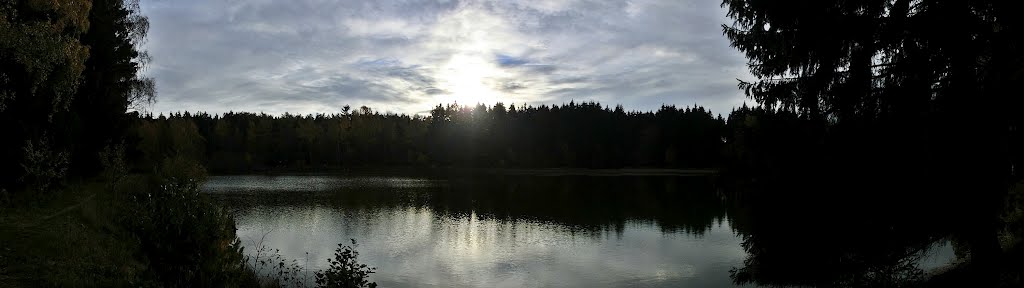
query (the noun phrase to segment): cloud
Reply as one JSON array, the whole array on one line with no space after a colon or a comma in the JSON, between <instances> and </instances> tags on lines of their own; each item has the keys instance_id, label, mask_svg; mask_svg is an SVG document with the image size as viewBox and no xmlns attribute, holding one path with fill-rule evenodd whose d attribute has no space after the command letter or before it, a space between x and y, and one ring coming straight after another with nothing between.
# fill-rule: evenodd
<instances>
[{"instance_id":1,"label":"cloud","mask_svg":"<svg viewBox=\"0 0 1024 288\"><path fill-rule=\"evenodd\" d=\"M595 0L551 1L476 1L392 0L370 1L280 0L217 1L143 1L143 11L152 19L147 48L153 56L153 65L145 72L157 79L158 102L151 110L156 112L205 110L216 113L230 111L261 111L271 113L334 113L344 105L367 105L383 111L418 113L441 103L456 102L464 104L501 102L510 103L548 104L595 99L609 105L622 104L631 109L653 110L662 104L704 105L721 114L744 101L734 79L750 79L742 55L729 46L719 27L727 21L721 8L711 0L668 1L642 0L616 2Z\"/></svg>"}]
</instances>

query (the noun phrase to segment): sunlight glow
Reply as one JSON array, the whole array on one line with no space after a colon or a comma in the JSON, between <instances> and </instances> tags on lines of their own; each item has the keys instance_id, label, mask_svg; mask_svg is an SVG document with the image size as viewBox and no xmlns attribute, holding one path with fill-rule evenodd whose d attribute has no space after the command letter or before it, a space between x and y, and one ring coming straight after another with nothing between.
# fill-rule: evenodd
<instances>
[{"instance_id":1,"label":"sunlight glow","mask_svg":"<svg viewBox=\"0 0 1024 288\"><path fill-rule=\"evenodd\" d=\"M509 44L517 37L513 31L509 31L507 27L511 26L498 16L476 9L460 9L459 11L448 15L442 19L432 32L434 37L430 46L445 47L451 50L450 56L436 66L435 77L438 81L437 87L445 92L433 96L434 106L438 103L468 105L482 104L492 105L499 101L506 101L509 95L500 90L502 79L517 76L499 66L495 59L496 53L509 50Z\"/></svg>"},{"instance_id":2,"label":"sunlight glow","mask_svg":"<svg viewBox=\"0 0 1024 288\"><path fill-rule=\"evenodd\" d=\"M441 88L448 92L439 96L436 102L445 103L457 103L461 105L474 105L478 103L493 104L498 101L501 92L494 89L496 85L494 79L503 72L490 60L477 55L456 54L439 70Z\"/></svg>"}]
</instances>

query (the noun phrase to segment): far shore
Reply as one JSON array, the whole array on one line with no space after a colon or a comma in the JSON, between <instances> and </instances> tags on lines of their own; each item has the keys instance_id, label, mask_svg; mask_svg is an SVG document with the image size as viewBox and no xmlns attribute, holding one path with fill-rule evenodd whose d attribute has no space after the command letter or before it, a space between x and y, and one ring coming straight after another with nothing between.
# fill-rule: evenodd
<instances>
[{"instance_id":1,"label":"far shore","mask_svg":"<svg viewBox=\"0 0 1024 288\"><path fill-rule=\"evenodd\" d=\"M599 177L622 176L710 176L719 174L719 170L710 168L702 169L643 168L616 168L604 169L582 168L483 168L461 167L360 167L356 168L297 169L280 169L234 173L213 173L214 176L249 175L266 175L270 176L277 175L499 175L522 176L590 176Z\"/></svg>"}]
</instances>

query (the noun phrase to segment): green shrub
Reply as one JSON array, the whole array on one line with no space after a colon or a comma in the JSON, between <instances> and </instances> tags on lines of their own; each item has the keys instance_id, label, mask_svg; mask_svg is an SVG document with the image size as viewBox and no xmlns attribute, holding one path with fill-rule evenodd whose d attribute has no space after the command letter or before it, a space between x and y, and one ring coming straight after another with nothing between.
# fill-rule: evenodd
<instances>
[{"instance_id":1,"label":"green shrub","mask_svg":"<svg viewBox=\"0 0 1024 288\"><path fill-rule=\"evenodd\" d=\"M158 286L185 287L222 287L254 284L252 274L244 265L241 242L237 239L235 223L229 215L198 191L205 176L205 170L198 163L184 158L173 158L165 160L155 175L144 181L130 185L120 185L126 188L130 206L122 218L129 230L136 236L141 248L141 257L148 268L148 273Z\"/></svg>"},{"instance_id":2,"label":"green shrub","mask_svg":"<svg viewBox=\"0 0 1024 288\"><path fill-rule=\"evenodd\" d=\"M1004 249L1012 249L1019 245L1024 239L1024 182L1014 185L1007 195L1005 209L1002 218L1005 225L1000 237L1001 243Z\"/></svg>"},{"instance_id":3,"label":"green shrub","mask_svg":"<svg viewBox=\"0 0 1024 288\"><path fill-rule=\"evenodd\" d=\"M37 141L26 141L22 149L24 158L20 164L25 173L20 180L29 185L30 190L36 190L39 192L45 192L50 190L54 184L63 179L66 175L70 158L68 153L64 151L59 151L51 147L47 138L43 137Z\"/></svg>"},{"instance_id":4,"label":"green shrub","mask_svg":"<svg viewBox=\"0 0 1024 288\"><path fill-rule=\"evenodd\" d=\"M175 157L164 160L152 175L145 177L136 177L118 185L110 185L123 193L128 204L120 218L139 243L141 261L146 264L148 280L143 286L178 287L237 287L282 286L303 287L307 285L307 279L301 266L295 261L288 262L276 252L271 254L265 246L258 245L254 257L243 256L243 248L236 234L236 228L233 218L198 190L207 177L205 168L191 158ZM354 250L355 240L351 240L353 246L339 244L333 259L328 259L330 265L329 269L315 273L316 287L377 287L367 279L376 269L357 262L358 253Z\"/></svg>"},{"instance_id":5,"label":"green shrub","mask_svg":"<svg viewBox=\"0 0 1024 288\"><path fill-rule=\"evenodd\" d=\"M198 162L191 158L179 156L166 159L162 161L159 168L156 172L156 176L159 182L180 186L198 194L198 188L207 178L207 170Z\"/></svg>"},{"instance_id":6,"label":"green shrub","mask_svg":"<svg viewBox=\"0 0 1024 288\"><path fill-rule=\"evenodd\" d=\"M374 273L375 269L363 264L357 263L358 252L353 249L357 241L351 239L352 246L346 245L339 243L334 255L334 259L328 259L330 267L324 271L319 271L315 273L317 287L326 287L330 288L341 287L349 288L352 287L376 287L377 284L368 280L369 274Z\"/></svg>"},{"instance_id":7,"label":"green shrub","mask_svg":"<svg viewBox=\"0 0 1024 288\"><path fill-rule=\"evenodd\" d=\"M356 243L352 238L352 246L339 244L332 259L328 259L330 266L327 270L314 272L315 282L309 282L308 271L293 258L290 262L276 249L272 249L262 243L268 234L264 234L260 241L252 243L255 250L254 255L246 256L245 260L259 279L260 286L267 287L291 287L295 288L310 287L312 283L317 287L376 287L376 283L368 282L368 276L376 270L364 264L358 264L357 260L358 252L353 249ZM305 267L309 267L309 254L307 251L305 262Z\"/></svg>"},{"instance_id":8,"label":"green shrub","mask_svg":"<svg viewBox=\"0 0 1024 288\"><path fill-rule=\"evenodd\" d=\"M287 261L285 257L281 255L278 249L271 250L268 246L262 244L263 240L258 243L254 243L255 254L250 256L245 257L245 262L249 264L256 276L258 277L260 286L269 287L285 287L302 288L310 285L308 272L294 259ZM306 254L306 263L308 267L308 251Z\"/></svg>"}]
</instances>

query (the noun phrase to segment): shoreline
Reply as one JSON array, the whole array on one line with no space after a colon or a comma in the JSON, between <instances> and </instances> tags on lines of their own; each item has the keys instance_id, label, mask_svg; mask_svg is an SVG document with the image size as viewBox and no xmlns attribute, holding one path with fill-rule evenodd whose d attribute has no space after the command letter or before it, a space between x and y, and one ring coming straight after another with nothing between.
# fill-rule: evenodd
<instances>
[{"instance_id":1,"label":"shoreline","mask_svg":"<svg viewBox=\"0 0 1024 288\"><path fill-rule=\"evenodd\" d=\"M453 175L496 175L519 176L545 176L549 177L568 176L608 177L625 176L719 176L720 170L711 168L697 169L651 168L550 168L482 168L460 167L360 167L358 168L328 169L291 169L276 171L254 171L235 173L211 173L211 176L227 176L250 175L281 176L308 175L323 175L352 176L367 175L382 176L419 175L430 176Z\"/></svg>"}]
</instances>

